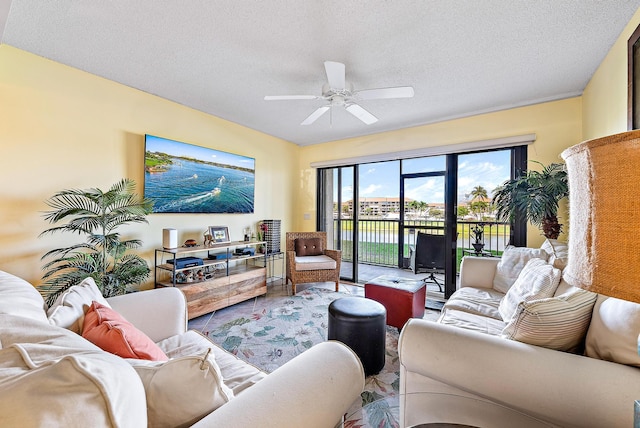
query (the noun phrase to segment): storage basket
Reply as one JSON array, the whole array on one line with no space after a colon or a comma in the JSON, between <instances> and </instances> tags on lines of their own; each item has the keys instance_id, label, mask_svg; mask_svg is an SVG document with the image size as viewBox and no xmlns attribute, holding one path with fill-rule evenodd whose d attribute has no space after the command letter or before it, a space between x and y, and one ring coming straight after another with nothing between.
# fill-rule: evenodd
<instances>
[{"instance_id":1,"label":"storage basket","mask_svg":"<svg viewBox=\"0 0 640 428\"><path fill-rule=\"evenodd\" d=\"M263 240L266 241L266 254L278 253L282 250L280 249L281 235L281 220L263 220L260 222L266 226L266 230L264 234Z\"/></svg>"}]
</instances>

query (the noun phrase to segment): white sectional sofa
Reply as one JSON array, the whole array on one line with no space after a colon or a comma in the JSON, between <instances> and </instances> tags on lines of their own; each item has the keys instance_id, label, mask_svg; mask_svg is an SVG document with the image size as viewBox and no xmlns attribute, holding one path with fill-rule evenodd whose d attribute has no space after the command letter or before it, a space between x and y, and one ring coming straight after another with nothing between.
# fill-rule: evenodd
<instances>
[{"instance_id":1,"label":"white sectional sofa","mask_svg":"<svg viewBox=\"0 0 640 428\"><path fill-rule=\"evenodd\" d=\"M575 289L561 279L554 287L553 281L538 281L538 290L547 287L542 296L530 295L510 305L513 312L505 311L509 298L520 294L510 289L537 282L530 278L523 280L523 265L514 284L505 284L504 266L507 259L464 257L461 267L459 288L445 305L437 323L416 319L410 320L403 329L399 341L401 410L401 427L430 422L448 422L483 427L634 427L634 400L640 400L640 358L636 349L640 330L640 305ZM549 266L562 267L562 260L552 254L546 254L547 266L543 268L554 276L562 272ZM536 264L528 260L525 267Z\"/></svg>"},{"instance_id":2,"label":"white sectional sofa","mask_svg":"<svg viewBox=\"0 0 640 428\"><path fill-rule=\"evenodd\" d=\"M0 427L141 427L188 426L194 424L198 427L283 427L287 426L334 427L362 391L364 384L363 368L358 358L349 348L337 342L327 342L317 345L268 375L223 350L195 331L187 331L187 314L184 294L173 288L151 290L105 299L96 295L90 280L70 291L53 308L46 308L43 299L34 287L21 279L0 271ZM100 301L124 317L166 354L168 361L142 361L118 356L104 351L78 334L90 323L87 307L93 300ZM107 329L110 334L117 330L114 320Z\"/></svg>"}]
</instances>

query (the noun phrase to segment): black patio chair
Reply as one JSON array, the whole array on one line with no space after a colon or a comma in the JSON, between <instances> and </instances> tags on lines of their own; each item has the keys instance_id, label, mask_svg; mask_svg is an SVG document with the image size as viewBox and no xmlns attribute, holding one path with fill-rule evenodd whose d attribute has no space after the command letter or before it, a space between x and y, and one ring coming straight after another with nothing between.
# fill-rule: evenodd
<instances>
[{"instance_id":1,"label":"black patio chair","mask_svg":"<svg viewBox=\"0 0 640 428\"><path fill-rule=\"evenodd\" d=\"M410 263L413 274L426 273L430 275L424 279L424 282L432 282L436 284L441 292L443 292L442 286L435 275L445 273L445 236L418 232L416 239L415 247L410 245Z\"/></svg>"}]
</instances>

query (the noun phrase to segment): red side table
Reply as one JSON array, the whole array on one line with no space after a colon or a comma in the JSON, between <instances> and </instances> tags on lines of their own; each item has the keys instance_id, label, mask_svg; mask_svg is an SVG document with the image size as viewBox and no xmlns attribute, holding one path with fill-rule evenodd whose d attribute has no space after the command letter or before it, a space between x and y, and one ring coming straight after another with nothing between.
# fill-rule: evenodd
<instances>
[{"instance_id":1,"label":"red side table","mask_svg":"<svg viewBox=\"0 0 640 428\"><path fill-rule=\"evenodd\" d=\"M377 301L386 307L387 313L387 324L401 329L408 320L413 317L418 318L423 318L425 313L426 291L426 284L421 280L397 277L390 275L384 275L375 278L365 283L365 297Z\"/></svg>"}]
</instances>

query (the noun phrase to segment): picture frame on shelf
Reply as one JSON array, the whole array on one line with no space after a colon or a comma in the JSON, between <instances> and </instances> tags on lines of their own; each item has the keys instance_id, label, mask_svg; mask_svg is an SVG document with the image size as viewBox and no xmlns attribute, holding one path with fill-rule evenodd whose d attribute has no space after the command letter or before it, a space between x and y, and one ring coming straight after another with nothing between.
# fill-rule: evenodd
<instances>
[{"instance_id":1,"label":"picture frame on shelf","mask_svg":"<svg viewBox=\"0 0 640 428\"><path fill-rule=\"evenodd\" d=\"M212 238L212 242L215 244L222 243L226 243L230 242L228 227L222 226L209 226L209 233Z\"/></svg>"}]
</instances>

